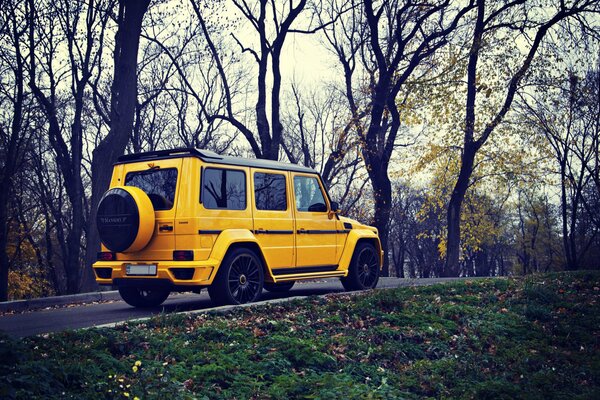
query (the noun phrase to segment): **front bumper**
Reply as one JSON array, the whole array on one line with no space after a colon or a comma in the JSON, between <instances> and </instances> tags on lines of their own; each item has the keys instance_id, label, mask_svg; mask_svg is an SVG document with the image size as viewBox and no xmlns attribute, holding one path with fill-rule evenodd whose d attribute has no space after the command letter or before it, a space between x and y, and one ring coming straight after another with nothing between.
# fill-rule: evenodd
<instances>
[{"instance_id":1,"label":"front bumper","mask_svg":"<svg viewBox=\"0 0 600 400\"><path fill-rule=\"evenodd\" d=\"M143 286L149 286L153 284L149 282L154 281L173 286L207 286L211 284L214 278L214 273L218 264L209 259L204 261L153 261L149 260L139 261L140 260L132 261L121 260L115 261L98 261L92 265L96 275L96 282L100 285L127 285L135 283L143 284ZM126 273L126 265L142 265L153 264L157 265L157 274L152 276L128 276Z\"/></svg>"}]
</instances>

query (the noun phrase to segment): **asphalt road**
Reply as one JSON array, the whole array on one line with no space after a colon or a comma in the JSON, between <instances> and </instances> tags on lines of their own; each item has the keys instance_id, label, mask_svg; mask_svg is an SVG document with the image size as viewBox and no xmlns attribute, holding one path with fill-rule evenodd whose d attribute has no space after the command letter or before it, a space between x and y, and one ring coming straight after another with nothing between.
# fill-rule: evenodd
<instances>
[{"instance_id":1,"label":"asphalt road","mask_svg":"<svg viewBox=\"0 0 600 400\"><path fill-rule=\"evenodd\" d=\"M8 314L0 317L0 330L9 335L16 338L71 329L90 327L156 315L162 312L171 313L194 310L208 310L214 307L205 290L200 294L172 294L162 306L148 309L138 309L131 307L122 301L94 304L87 304L54 309L47 309L16 314ZM298 282L288 293L278 294L263 292L261 300L266 300L282 298L291 298L300 296L321 295L344 291L339 279L328 279L319 281ZM454 280L461 278L402 279L391 278L381 278L377 288L390 288L402 286L426 285Z\"/></svg>"}]
</instances>

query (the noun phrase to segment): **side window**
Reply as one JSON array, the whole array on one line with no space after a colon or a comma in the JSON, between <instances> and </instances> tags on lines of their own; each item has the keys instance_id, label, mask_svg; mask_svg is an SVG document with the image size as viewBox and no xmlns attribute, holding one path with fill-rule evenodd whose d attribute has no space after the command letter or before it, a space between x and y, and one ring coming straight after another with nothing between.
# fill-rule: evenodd
<instances>
[{"instance_id":1,"label":"side window","mask_svg":"<svg viewBox=\"0 0 600 400\"><path fill-rule=\"evenodd\" d=\"M286 183L285 176L281 174L273 174L256 172L254 175L255 201L257 210L265 210L284 211L287 209L286 190Z\"/></svg>"},{"instance_id":2,"label":"side window","mask_svg":"<svg viewBox=\"0 0 600 400\"><path fill-rule=\"evenodd\" d=\"M298 211L323 212L327 212L327 207L321 190L318 181L316 177L294 176L294 187L296 203L296 207Z\"/></svg>"},{"instance_id":3,"label":"side window","mask_svg":"<svg viewBox=\"0 0 600 400\"><path fill-rule=\"evenodd\" d=\"M206 209L223 209L242 210L246 208L246 186L244 171L211 168L206 168L203 175L202 188L202 201Z\"/></svg>"},{"instance_id":4,"label":"side window","mask_svg":"<svg viewBox=\"0 0 600 400\"><path fill-rule=\"evenodd\" d=\"M131 172L126 175L125 181L125 185L129 186L133 186L143 190L147 194L151 201L155 210L170 210L173 206L175 195L175 191L177 180L177 170L172 168L166 169L157 169L142 171Z\"/></svg>"}]
</instances>

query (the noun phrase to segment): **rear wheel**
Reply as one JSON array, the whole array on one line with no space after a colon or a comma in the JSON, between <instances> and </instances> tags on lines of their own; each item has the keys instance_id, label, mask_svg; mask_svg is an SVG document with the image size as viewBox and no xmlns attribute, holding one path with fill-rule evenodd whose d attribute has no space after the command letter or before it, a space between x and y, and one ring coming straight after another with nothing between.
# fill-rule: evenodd
<instances>
[{"instance_id":1,"label":"rear wheel","mask_svg":"<svg viewBox=\"0 0 600 400\"><path fill-rule=\"evenodd\" d=\"M120 287L119 292L124 301L128 304L135 307L153 307L158 306L166 300L170 293L169 289L153 288L155 289L146 289L131 287Z\"/></svg>"},{"instance_id":2,"label":"rear wheel","mask_svg":"<svg viewBox=\"0 0 600 400\"><path fill-rule=\"evenodd\" d=\"M207 288L212 301L217 304L221 305L226 304L240 304L253 302L257 300L262 292L264 281L264 276L262 263L253 251L245 248L238 248L229 252L223 261L212 285Z\"/></svg>"},{"instance_id":3,"label":"rear wheel","mask_svg":"<svg viewBox=\"0 0 600 400\"><path fill-rule=\"evenodd\" d=\"M270 292L286 292L290 290L294 285L296 281L290 281L286 282L274 283L265 282L264 285L264 289Z\"/></svg>"},{"instance_id":4,"label":"rear wheel","mask_svg":"<svg viewBox=\"0 0 600 400\"><path fill-rule=\"evenodd\" d=\"M344 287L348 291L371 289L376 287L379 278L380 268L379 258L375 247L371 244L367 242L360 242L357 246L350 264L348 276L340 279Z\"/></svg>"}]
</instances>

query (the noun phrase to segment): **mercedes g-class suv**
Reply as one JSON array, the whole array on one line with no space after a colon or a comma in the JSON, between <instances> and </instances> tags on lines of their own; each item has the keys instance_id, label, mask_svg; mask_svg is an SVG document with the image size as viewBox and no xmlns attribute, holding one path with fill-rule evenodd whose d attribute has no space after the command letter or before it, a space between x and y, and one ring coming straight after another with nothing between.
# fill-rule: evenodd
<instances>
[{"instance_id":1,"label":"mercedes g-class suv","mask_svg":"<svg viewBox=\"0 0 600 400\"><path fill-rule=\"evenodd\" d=\"M98 284L116 286L124 300L133 307L159 306L172 291L197 291L207 287L211 299L218 304L239 304L258 300L263 288L269 291L288 291L297 280L339 277L347 291L374 288L378 281L382 260L381 245L375 228L338 215L340 206L331 200L317 172L307 167L272 161L225 156L204 150L185 148L120 156L114 168L110 187L99 202L96 219L102 247L93 266Z\"/></svg>"}]
</instances>

